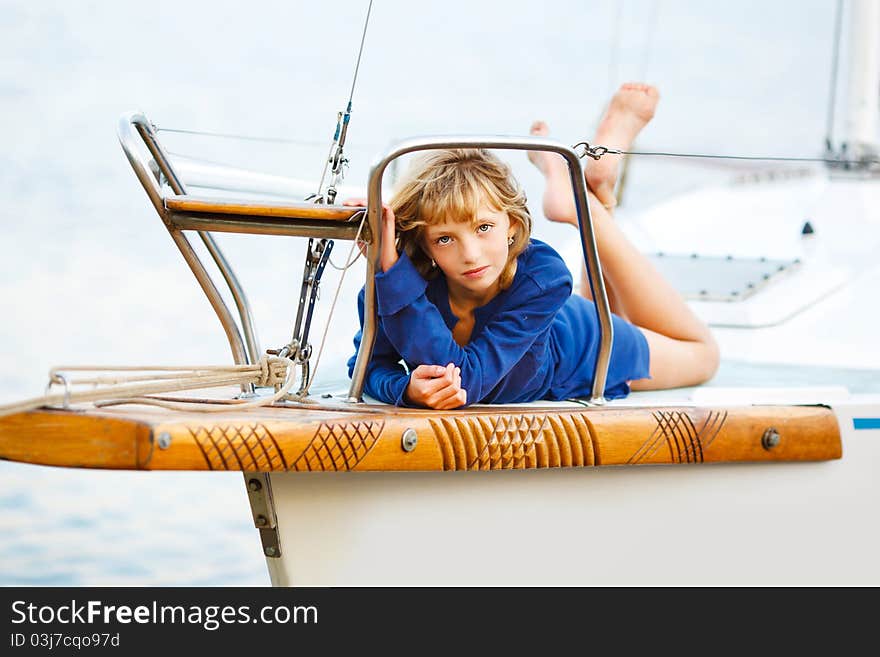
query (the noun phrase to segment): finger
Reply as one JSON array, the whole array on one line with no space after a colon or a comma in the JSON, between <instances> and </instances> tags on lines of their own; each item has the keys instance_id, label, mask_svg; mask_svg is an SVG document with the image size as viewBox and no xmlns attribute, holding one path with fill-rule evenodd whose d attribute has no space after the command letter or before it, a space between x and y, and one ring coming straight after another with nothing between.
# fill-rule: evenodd
<instances>
[{"instance_id":1,"label":"finger","mask_svg":"<svg viewBox=\"0 0 880 657\"><path fill-rule=\"evenodd\" d=\"M382 214L382 226L385 231L385 234L388 239L393 239L395 235L395 231L397 227L393 212L389 211Z\"/></svg>"},{"instance_id":2,"label":"finger","mask_svg":"<svg viewBox=\"0 0 880 657\"><path fill-rule=\"evenodd\" d=\"M445 409L455 409L467 405L467 395L465 389L460 389L456 394L445 401L443 407Z\"/></svg>"},{"instance_id":3,"label":"finger","mask_svg":"<svg viewBox=\"0 0 880 657\"><path fill-rule=\"evenodd\" d=\"M429 394L433 402L438 402L446 399L458 393L461 388L451 383L445 383L445 377L441 377L433 380L433 383L438 384Z\"/></svg>"},{"instance_id":4,"label":"finger","mask_svg":"<svg viewBox=\"0 0 880 657\"><path fill-rule=\"evenodd\" d=\"M341 205L347 206L366 207L367 205L367 200L363 198L354 198L350 199L345 199Z\"/></svg>"},{"instance_id":5,"label":"finger","mask_svg":"<svg viewBox=\"0 0 880 657\"><path fill-rule=\"evenodd\" d=\"M461 389L447 382L442 377L429 380L422 380L420 387L424 392L425 396L434 401L447 397Z\"/></svg>"},{"instance_id":6,"label":"finger","mask_svg":"<svg viewBox=\"0 0 880 657\"><path fill-rule=\"evenodd\" d=\"M441 376L446 372L445 367L433 365L426 365L422 364L413 370L412 375L417 378L426 379L433 379Z\"/></svg>"},{"instance_id":7,"label":"finger","mask_svg":"<svg viewBox=\"0 0 880 657\"><path fill-rule=\"evenodd\" d=\"M458 405L457 398L458 400L461 390L450 386L439 391L429 397L429 406L437 409L452 408Z\"/></svg>"},{"instance_id":8,"label":"finger","mask_svg":"<svg viewBox=\"0 0 880 657\"><path fill-rule=\"evenodd\" d=\"M452 392L448 391L444 392L445 389L452 388L452 391L457 391L459 387L453 387L451 383L445 380L445 374L439 377L425 376L411 378L410 384L423 400L429 405L440 399L447 397ZM443 367L439 369L443 372Z\"/></svg>"}]
</instances>

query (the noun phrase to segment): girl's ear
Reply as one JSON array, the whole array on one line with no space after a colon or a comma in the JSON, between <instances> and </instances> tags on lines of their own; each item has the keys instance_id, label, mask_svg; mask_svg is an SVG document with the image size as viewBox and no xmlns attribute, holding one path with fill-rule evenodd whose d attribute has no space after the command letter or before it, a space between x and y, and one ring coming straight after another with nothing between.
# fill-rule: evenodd
<instances>
[{"instance_id":1,"label":"girl's ear","mask_svg":"<svg viewBox=\"0 0 880 657\"><path fill-rule=\"evenodd\" d=\"M524 229L521 221L517 218L511 219L508 214L509 219L508 240L515 237L518 231Z\"/></svg>"}]
</instances>

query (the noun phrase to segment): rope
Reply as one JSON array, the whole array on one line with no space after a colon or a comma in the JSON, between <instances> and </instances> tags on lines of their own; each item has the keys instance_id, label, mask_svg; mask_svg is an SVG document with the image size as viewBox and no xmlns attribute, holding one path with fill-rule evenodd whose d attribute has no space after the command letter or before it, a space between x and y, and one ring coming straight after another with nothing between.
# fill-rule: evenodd
<instances>
[{"instance_id":1,"label":"rope","mask_svg":"<svg viewBox=\"0 0 880 657\"><path fill-rule=\"evenodd\" d=\"M338 266L332 261L332 257L328 257L327 262L332 268L344 273L346 271L364 254L359 248L357 255L351 258L352 250L351 248L345 265L341 266ZM366 219L366 209L363 213L354 244L356 245L361 234L364 223Z\"/></svg>"},{"instance_id":2,"label":"rope","mask_svg":"<svg viewBox=\"0 0 880 657\"><path fill-rule=\"evenodd\" d=\"M0 417L47 407L61 406L66 409L72 404L92 402L97 408L126 404L145 404L176 410L204 412L229 412L230 403L209 406L202 403L175 402L144 395L232 385L252 384L261 387L278 387L273 396L249 401L236 401L232 405L236 411L270 405L283 398L307 403L308 391L316 376L328 334L330 321L334 313L346 272L359 256L351 257L358 244L367 218L364 212L337 285L313 368L301 394L291 395L290 391L296 381L294 361L288 358L264 355L256 364L212 366L158 366L136 365L106 366L56 366L49 371L50 381L46 395L0 406ZM48 392L54 384L64 385L64 392L52 394ZM97 373L97 375L68 378L69 373ZM70 390L74 386L94 386L89 390ZM127 371L135 374L127 376L121 375Z\"/></svg>"},{"instance_id":3,"label":"rope","mask_svg":"<svg viewBox=\"0 0 880 657\"><path fill-rule=\"evenodd\" d=\"M260 387L281 386L271 397L235 404L236 409L257 407L271 404L287 394L295 381L293 363L289 358L263 356L257 363L248 365L182 367L162 366L82 366L54 367L50 372L50 385L43 396L0 406L0 416L24 412L42 407L63 405L66 409L70 404L92 402L109 402L102 405L130 403L151 403L155 401L143 395L249 383ZM177 372L169 375L103 376L89 377L68 380L61 372ZM190 404L185 406L186 410L223 411L229 408L204 407ZM51 384L63 383L65 389L64 393L48 394ZM69 389L75 385L93 385L94 389L75 391ZM172 409L177 402L162 402Z\"/></svg>"}]
</instances>

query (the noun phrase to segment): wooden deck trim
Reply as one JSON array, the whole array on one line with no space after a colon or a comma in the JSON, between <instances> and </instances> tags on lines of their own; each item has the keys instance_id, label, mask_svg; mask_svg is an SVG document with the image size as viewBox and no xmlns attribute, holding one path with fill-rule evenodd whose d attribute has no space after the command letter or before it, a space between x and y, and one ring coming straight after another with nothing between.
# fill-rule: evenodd
<instances>
[{"instance_id":1,"label":"wooden deck trim","mask_svg":"<svg viewBox=\"0 0 880 657\"><path fill-rule=\"evenodd\" d=\"M72 467L166 470L327 471L440 471L730 462L819 461L842 457L839 425L833 412L825 406L788 406L617 408L482 407L460 411L401 410L368 405L356 413L328 408L267 408L211 414L172 412L149 407L118 407L85 412L44 410L0 418L0 459ZM779 435L778 445L767 447L761 440L770 427ZM404 433L417 435L417 446L409 452L401 446Z\"/></svg>"},{"instance_id":2,"label":"wooden deck trim","mask_svg":"<svg viewBox=\"0 0 880 657\"><path fill-rule=\"evenodd\" d=\"M178 213L214 214L261 218L279 218L348 222L365 208L336 205L326 205L302 202L281 202L253 201L184 195L170 195L164 199L165 209Z\"/></svg>"}]
</instances>

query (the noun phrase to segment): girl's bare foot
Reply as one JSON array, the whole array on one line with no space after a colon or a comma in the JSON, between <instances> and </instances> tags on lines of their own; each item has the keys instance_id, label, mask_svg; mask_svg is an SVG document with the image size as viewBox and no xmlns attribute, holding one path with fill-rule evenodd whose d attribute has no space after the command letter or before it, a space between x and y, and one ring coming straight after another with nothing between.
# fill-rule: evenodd
<instances>
[{"instance_id":1,"label":"girl's bare foot","mask_svg":"<svg viewBox=\"0 0 880 657\"><path fill-rule=\"evenodd\" d=\"M577 225L577 217L572 186L568 167L565 161L559 154L545 151L529 151L528 156L529 160L541 171L545 178L545 188L542 203L542 208L546 217L552 221ZM530 135L545 136L549 135L549 129L546 123L542 121L535 121L530 128Z\"/></svg>"},{"instance_id":2,"label":"girl's bare foot","mask_svg":"<svg viewBox=\"0 0 880 657\"><path fill-rule=\"evenodd\" d=\"M654 86L638 83L627 83L622 85L612 98L600 123L592 144L623 150L629 149L638 134L653 117L659 100L659 92ZM586 160L585 165L585 175L588 186L604 206L610 208L617 204L614 189L622 156L607 154L598 160Z\"/></svg>"}]
</instances>

